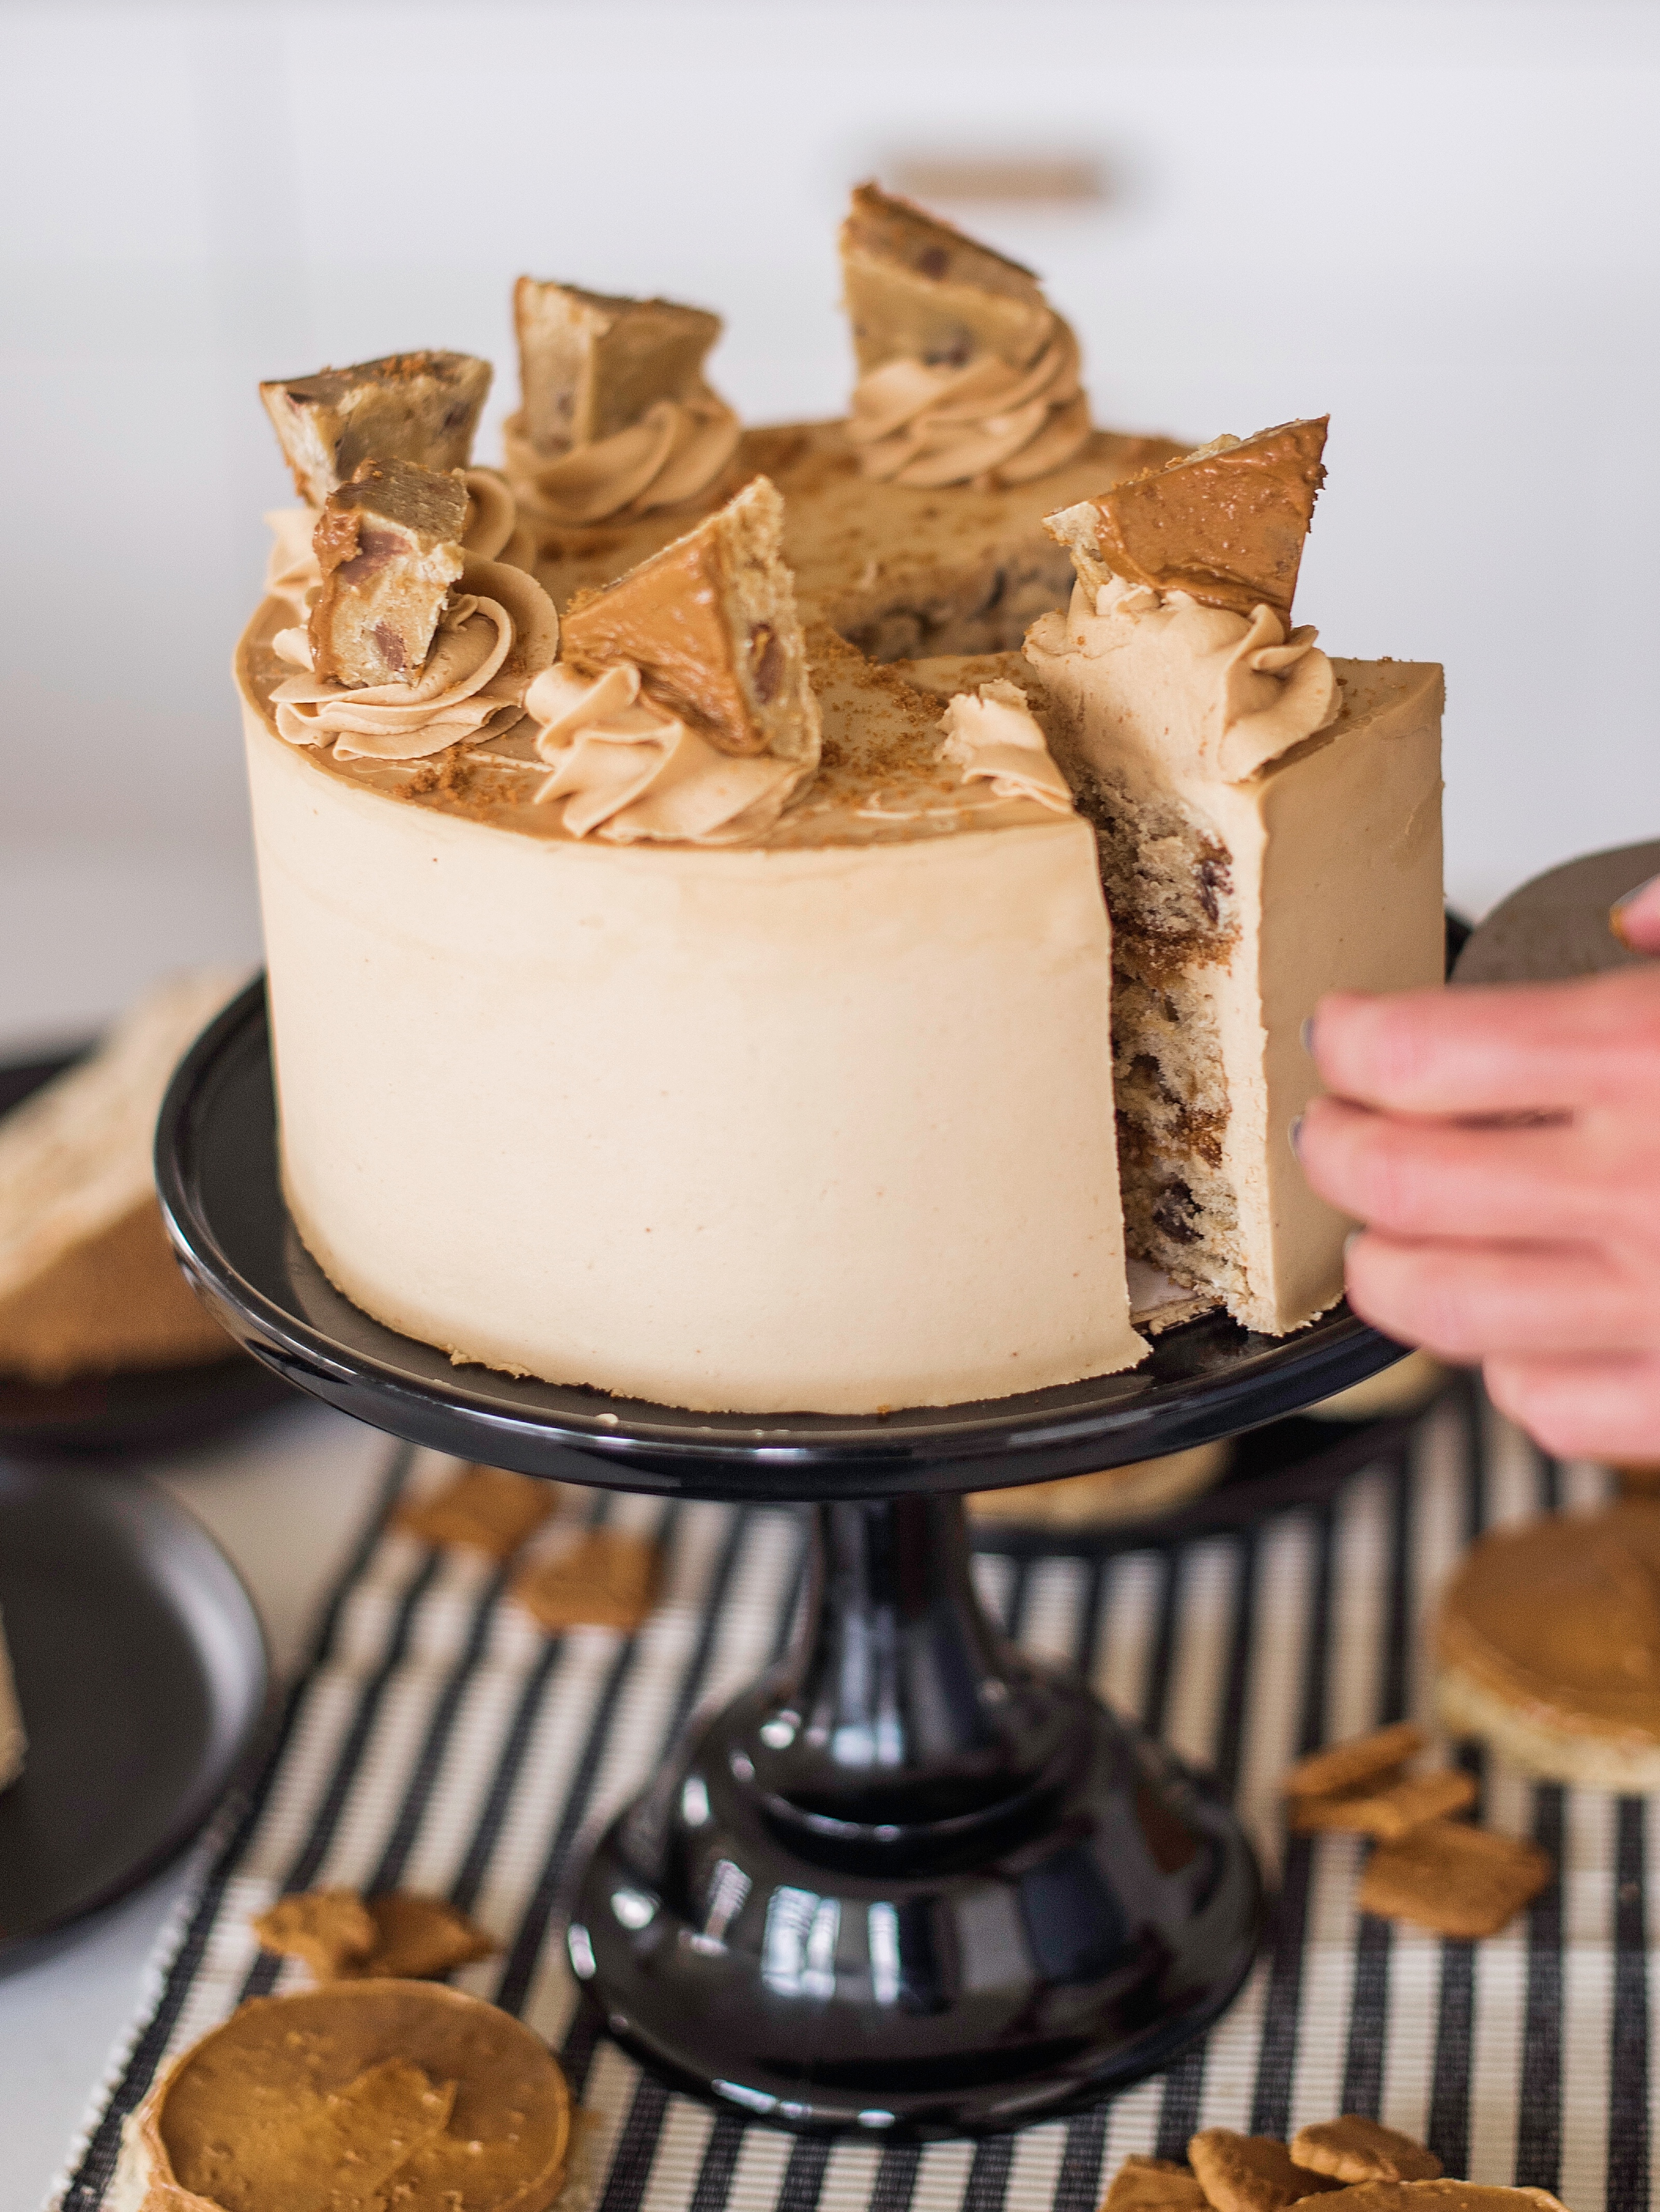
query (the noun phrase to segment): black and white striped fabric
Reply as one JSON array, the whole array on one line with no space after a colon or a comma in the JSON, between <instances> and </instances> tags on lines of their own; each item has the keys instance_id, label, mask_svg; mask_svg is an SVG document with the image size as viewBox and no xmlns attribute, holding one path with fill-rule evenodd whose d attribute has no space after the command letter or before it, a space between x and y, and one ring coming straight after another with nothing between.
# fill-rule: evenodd
<instances>
[{"instance_id":1,"label":"black and white striped fabric","mask_svg":"<svg viewBox=\"0 0 1660 2212\"><path fill-rule=\"evenodd\" d=\"M1105 2179L1130 2151L1179 2154L1195 2128L1213 2124L1275 2135L1341 2111L1371 2113L1432 2145L1451 2174L1544 2185L1579 2212L1648 2206L1653 2081L1647 1874L1660 1834L1645 1803L1484 1774L1482 1817L1554 1852L1561 1877L1508 1932L1481 1944L1443 1941L1354 1913L1359 1848L1350 1838L1284 1840L1276 1786L1289 1759L1323 1741L1426 1710L1426 1620L1460 1547L1481 1528L1603 1498L1599 1470L1551 1464L1462 1389L1426 1419L1409 1453L1360 1474L1325 1509L1286 1513L1250 1533L1108 1559L982 1560L984 1592L1027 1647L1085 1668L1104 1697L1223 1778L1280 1889L1277 1924L1243 1996L1205 2043L1154 2079L1083 2115L994 2141L915 2146L800 2140L671 2095L588 2027L564 1957L561 1905L589 1831L644 1782L695 1705L735 1692L783 1643L798 1596L805 1528L796 1512L598 1497L581 1510L662 1534L670 1559L665 1600L637 1637L589 1628L549 1638L502 1598L503 1577L480 1559L428 1550L385 1522L398 1492L443 1480L448 1463L391 1446L382 1507L332 1599L261 1784L204 1864L191 1908L64 2190L65 2212L94 2212L110 2182L122 2123L167 2060L249 1996L289 1986L295 1970L259 1953L248 1922L280 1892L327 1883L444 1893L500 1936L502 1953L453 1978L526 2018L558 2049L596 2124L607 2212L1093 2212Z\"/></svg>"}]
</instances>

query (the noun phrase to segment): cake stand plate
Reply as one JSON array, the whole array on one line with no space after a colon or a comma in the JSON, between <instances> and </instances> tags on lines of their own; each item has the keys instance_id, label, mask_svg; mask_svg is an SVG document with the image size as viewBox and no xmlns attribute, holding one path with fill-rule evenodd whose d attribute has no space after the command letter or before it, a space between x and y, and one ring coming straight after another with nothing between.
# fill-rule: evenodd
<instances>
[{"instance_id":1,"label":"cake stand plate","mask_svg":"<svg viewBox=\"0 0 1660 2212\"><path fill-rule=\"evenodd\" d=\"M157 1186L186 1274L241 1344L295 1384L374 1425L441 1449L534 1474L684 1497L814 1502L818 1528L807 1597L790 1655L725 1708L695 1720L644 1793L599 1838L573 1899L567 1948L613 2034L676 2084L733 2109L797 2130L918 2136L984 2133L1037 2120L1119 2088L1166 2063L1225 2008L1249 1971L1262 1917L1262 1881L1239 1824L1206 1783L1098 1703L1076 1676L1028 1659L996 1630L976 1602L961 1492L1085 1471L1178 1449L1289 1414L1387 1366L1401 1351L1341 1309L1292 1339L1271 1341L1211 1316L1167 1332L1137 1372L980 1404L869 1417L702 1415L463 1368L377 1324L332 1290L304 1251L282 1202L265 1011L257 987L224 1012L180 1066L158 1126Z\"/></svg>"}]
</instances>

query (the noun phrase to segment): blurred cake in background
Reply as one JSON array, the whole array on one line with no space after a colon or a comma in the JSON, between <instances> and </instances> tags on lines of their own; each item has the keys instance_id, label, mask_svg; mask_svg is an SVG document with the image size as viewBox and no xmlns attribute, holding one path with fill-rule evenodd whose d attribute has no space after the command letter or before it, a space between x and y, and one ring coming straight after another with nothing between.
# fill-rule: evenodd
<instances>
[{"instance_id":1,"label":"blurred cake in background","mask_svg":"<svg viewBox=\"0 0 1660 2212\"><path fill-rule=\"evenodd\" d=\"M13 1669L3 1623L0 1620L0 1790L5 1789L21 1774L27 1751L27 1735L18 1701Z\"/></svg>"},{"instance_id":2,"label":"blurred cake in background","mask_svg":"<svg viewBox=\"0 0 1660 2212\"><path fill-rule=\"evenodd\" d=\"M189 1365L230 1356L231 1343L185 1283L165 1235L155 1187L152 1157L155 1123L170 1077L189 1045L239 987L240 977L214 969L179 977L150 992L119 1019L97 1051L35 1093L0 1121L0 1373L51 1385L78 1375Z\"/></svg>"}]
</instances>

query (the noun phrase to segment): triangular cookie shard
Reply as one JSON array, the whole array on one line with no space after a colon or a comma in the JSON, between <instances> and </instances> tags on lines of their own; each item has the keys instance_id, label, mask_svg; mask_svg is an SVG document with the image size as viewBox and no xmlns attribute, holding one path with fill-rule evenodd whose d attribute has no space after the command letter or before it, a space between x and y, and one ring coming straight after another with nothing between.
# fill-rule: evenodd
<instances>
[{"instance_id":1,"label":"triangular cookie shard","mask_svg":"<svg viewBox=\"0 0 1660 2212\"><path fill-rule=\"evenodd\" d=\"M491 380L491 366L481 359L453 352L423 351L382 358L306 377L262 383L258 388L301 499L317 508L367 460L399 459L444 472L467 465L479 415Z\"/></svg>"},{"instance_id":2,"label":"triangular cookie shard","mask_svg":"<svg viewBox=\"0 0 1660 2212\"><path fill-rule=\"evenodd\" d=\"M572 603L562 626L563 658L581 673L593 673L622 661L638 665L648 696L696 727L723 752L817 762L819 737L818 704L808 681L806 646L790 571L781 556L784 502L769 478L758 476L716 514L603 590Z\"/></svg>"},{"instance_id":3,"label":"triangular cookie shard","mask_svg":"<svg viewBox=\"0 0 1660 2212\"><path fill-rule=\"evenodd\" d=\"M1228 437L1046 519L1045 530L1071 550L1079 580L1091 591L1114 574L1132 583L1189 593L1201 602L1249 616L1256 604L1268 604L1288 627L1304 539L1325 473L1322 462L1329 416L1278 425L1243 441Z\"/></svg>"},{"instance_id":4,"label":"triangular cookie shard","mask_svg":"<svg viewBox=\"0 0 1660 2212\"><path fill-rule=\"evenodd\" d=\"M707 311L658 299L643 300L599 295L570 285L520 276L514 288L514 316L520 351L523 433L538 451L551 457L605 437L634 423L660 398L683 399L701 386L703 362L723 329L721 318Z\"/></svg>"},{"instance_id":5,"label":"triangular cookie shard","mask_svg":"<svg viewBox=\"0 0 1660 2212\"><path fill-rule=\"evenodd\" d=\"M1034 273L906 202L867 184L856 187L840 234L844 305L848 314L859 371L864 374L898 357L915 358L937 368L961 366L987 352L1018 368L1027 367L1040 350L1052 328L1051 313Z\"/></svg>"},{"instance_id":6,"label":"triangular cookie shard","mask_svg":"<svg viewBox=\"0 0 1660 2212\"><path fill-rule=\"evenodd\" d=\"M413 683L424 663L452 585L462 572L468 493L459 473L441 473L398 460L366 463L327 500L313 539L323 579L308 623L314 674L353 687Z\"/></svg>"}]
</instances>

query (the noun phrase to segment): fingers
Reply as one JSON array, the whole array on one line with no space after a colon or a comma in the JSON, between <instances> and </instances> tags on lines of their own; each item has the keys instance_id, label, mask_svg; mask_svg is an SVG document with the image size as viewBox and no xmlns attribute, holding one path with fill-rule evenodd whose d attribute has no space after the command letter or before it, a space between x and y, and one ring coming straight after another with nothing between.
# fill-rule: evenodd
<instances>
[{"instance_id":1,"label":"fingers","mask_svg":"<svg viewBox=\"0 0 1660 2212\"><path fill-rule=\"evenodd\" d=\"M1346 1256L1349 1302L1364 1318L1397 1340L1411 1341L1453 1363L1475 1364L1487 1358L1589 1353L1660 1357L1660 1254L1646 1268L1598 1247L1497 1243L1462 1244L1438 1239L1405 1239L1372 1232L1355 1238Z\"/></svg>"},{"instance_id":2,"label":"fingers","mask_svg":"<svg viewBox=\"0 0 1660 2212\"><path fill-rule=\"evenodd\" d=\"M1645 1462L1660 1457L1660 1353L1635 1356L1586 1354L1554 1358L1500 1356L1484 1362L1484 1378L1493 1402L1552 1455L1617 1462Z\"/></svg>"},{"instance_id":3,"label":"fingers","mask_svg":"<svg viewBox=\"0 0 1660 2212\"><path fill-rule=\"evenodd\" d=\"M1642 967L1559 984L1424 990L1371 997L1341 993L1324 997L1316 1012L1311 1046L1322 1078L1331 1092L1376 1106L1420 1115L1492 1115L1651 1101L1660 1096L1660 968Z\"/></svg>"},{"instance_id":4,"label":"fingers","mask_svg":"<svg viewBox=\"0 0 1660 2212\"><path fill-rule=\"evenodd\" d=\"M1615 906L1610 916L1610 927L1616 937L1631 950L1660 956L1660 875L1642 885Z\"/></svg>"},{"instance_id":5,"label":"fingers","mask_svg":"<svg viewBox=\"0 0 1660 2212\"><path fill-rule=\"evenodd\" d=\"M1652 1113L1620 1121L1607 1115L1562 1124L1482 1128L1374 1112L1341 1098L1311 1100L1296 1139L1298 1153L1311 1187L1333 1206L1369 1224L1402 1237L1639 1243L1648 1236L1660 1247L1660 1129Z\"/></svg>"}]
</instances>

